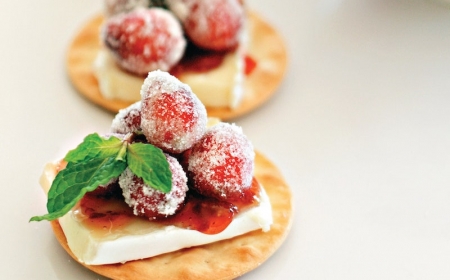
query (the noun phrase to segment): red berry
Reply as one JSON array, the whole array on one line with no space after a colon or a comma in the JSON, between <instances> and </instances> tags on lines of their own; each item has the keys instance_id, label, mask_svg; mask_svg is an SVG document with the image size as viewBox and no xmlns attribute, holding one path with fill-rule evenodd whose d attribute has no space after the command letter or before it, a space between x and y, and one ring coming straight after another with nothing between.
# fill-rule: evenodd
<instances>
[{"instance_id":1,"label":"red berry","mask_svg":"<svg viewBox=\"0 0 450 280\"><path fill-rule=\"evenodd\" d=\"M243 5L237 0L183 0L188 12L183 15L175 11L181 19L186 33L190 40L196 45L203 48L219 51L231 49L238 45L244 24L245 16Z\"/></svg>"},{"instance_id":2,"label":"red berry","mask_svg":"<svg viewBox=\"0 0 450 280\"><path fill-rule=\"evenodd\" d=\"M141 101L139 101L123 109L119 110L112 122L110 130L113 133L125 134L135 132L140 130L141 120Z\"/></svg>"},{"instance_id":3,"label":"red berry","mask_svg":"<svg viewBox=\"0 0 450 280\"><path fill-rule=\"evenodd\" d=\"M253 175L254 158L255 154L252 145L242 132L242 129L233 124L224 123L220 123L208 129L204 135L191 149L188 161L188 170L189 178L193 180L193 187L200 193L206 196L211 196L221 200L230 201L237 200L242 197L243 191L247 189L251 186Z\"/></svg>"},{"instance_id":4,"label":"red berry","mask_svg":"<svg viewBox=\"0 0 450 280\"><path fill-rule=\"evenodd\" d=\"M181 25L172 13L160 8L140 8L128 13L119 14L108 19L105 24L102 30L102 38L105 45L111 52L117 63L126 70L139 75L145 75L150 71L158 69L166 71L170 70L181 58L185 50L186 42L183 36Z\"/></svg>"},{"instance_id":5,"label":"red berry","mask_svg":"<svg viewBox=\"0 0 450 280\"><path fill-rule=\"evenodd\" d=\"M172 190L167 194L146 185L145 184L142 179L133 174L130 169L127 168L119 177L119 184L122 189L125 202L132 208L135 215L146 217L150 219L154 219L166 217L175 214L177 211L183 204L188 190L186 174L176 159L168 155L166 155L172 175Z\"/></svg>"},{"instance_id":6,"label":"red berry","mask_svg":"<svg viewBox=\"0 0 450 280\"><path fill-rule=\"evenodd\" d=\"M146 136L148 142L156 146L169 153L180 153L188 149L198 140L202 137L206 129L207 115L205 107L191 90L189 86L181 82L176 78L165 72L159 71L152 71L145 80L141 90L142 101L141 118L141 126L143 134Z\"/></svg>"}]
</instances>

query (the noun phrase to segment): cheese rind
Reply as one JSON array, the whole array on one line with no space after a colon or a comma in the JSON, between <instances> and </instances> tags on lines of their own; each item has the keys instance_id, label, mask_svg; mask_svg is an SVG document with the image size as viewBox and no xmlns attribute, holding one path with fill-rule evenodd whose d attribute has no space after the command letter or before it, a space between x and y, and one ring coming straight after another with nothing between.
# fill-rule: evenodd
<instances>
[{"instance_id":1,"label":"cheese rind","mask_svg":"<svg viewBox=\"0 0 450 280\"><path fill-rule=\"evenodd\" d=\"M161 254L175 251L184 248L202 245L239 236L248 232L260 229L267 232L273 222L271 205L268 197L262 186L258 206L249 209L237 215L226 229L220 233L211 235L192 230L171 226L167 226L137 218L120 229L110 229L106 232L97 232L92 228L87 227L80 218L77 208L73 209L64 216L58 219L66 238L69 247L80 262L90 265L98 265L116 263L123 263L128 261L152 257ZM44 190L48 190L56 173L54 165L48 164L41 179L41 183Z\"/></svg>"}]
</instances>

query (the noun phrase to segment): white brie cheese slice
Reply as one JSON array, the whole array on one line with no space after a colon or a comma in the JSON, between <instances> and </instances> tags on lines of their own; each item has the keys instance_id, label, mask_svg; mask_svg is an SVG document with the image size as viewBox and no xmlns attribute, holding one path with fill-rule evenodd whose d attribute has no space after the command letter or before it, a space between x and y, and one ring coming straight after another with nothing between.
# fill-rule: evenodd
<instances>
[{"instance_id":1,"label":"white brie cheese slice","mask_svg":"<svg viewBox=\"0 0 450 280\"><path fill-rule=\"evenodd\" d=\"M98 53L93 66L93 72L97 79L99 85L99 89L102 95L107 99L117 99L132 102L140 100L140 90L145 77L137 76L124 71L118 67L108 51L102 48Z\"/></svg>"},{"instance_id":2,"label":"white brie cheese slice","mask_svg":"<svg viewBox=\"0 0 450 280\"><path fill-rule=\"evenodd\" d=\"M239 47L237 51L226 54L221 65L215 68L205 72L186 72L176 77L182 82L188 84L205 106L214 107L225 107L234 108L240 103L243 93L244 67L243 48ZM145 77L140 77L124 71L117 65L108 50L102 48L98 53L93 66L93 71L98 83L101 94L107 99L117 99L132 102L140 100L140 95L139 93Z\"/></svg>"},{"instance_id":3,"label":"white brie cheese slice","mask_svg":"<svg viewBox=\"0 0 450 280\"><path fill-rule=\"evenodd\" d=\"M96 232L91 228L87 227L79 218L76 207L58 220L67 239L69 247L80 262L90 265L98 265L116 263L123 263L128 261L152 257L161 254L175 251L184 248L202 245L235 237L251 231L260 229L267 232L273 222L271 205L268 197L262 187L260 194L260 204L237 215L226 229L220 233L211 235L192 230L171 226L167 226L141 219L135 219L119 229L110 229L106 231ZM48 164L41 179L41 185L47 192L56 173L56 164Z\"/></svg>"}]
</instances>

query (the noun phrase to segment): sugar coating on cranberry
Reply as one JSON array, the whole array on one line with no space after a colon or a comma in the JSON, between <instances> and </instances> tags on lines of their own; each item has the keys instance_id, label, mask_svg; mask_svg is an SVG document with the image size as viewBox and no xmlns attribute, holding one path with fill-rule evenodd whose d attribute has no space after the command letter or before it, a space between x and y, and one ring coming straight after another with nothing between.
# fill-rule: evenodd
<instances>
[{"instance_id":1,"label":"sugar coating on cranberry","mask_svg":"<svg viewBox=\"0 0 450 280\"><path fill-rule=\"evenodd\" d=\"M105 0L104 3L104 7L106 16L110 16L121 13L128 12L138 7L148 7L150 3L150 0Z\"/></svg>"},{"instance_id":2,"label":"sugar coating on cranberry","mask_svg":"<svg viewBox=\"0 0 450 280\"><path fill-rule=\"evenodd\" d=\"M149 73L141 89L142 102L141 115L141 128L143 133L146 137L148 142L156 146L169 153L180 153L190 148L197 141L202 137L206 129L207 117L206 109L199 99L192 91L190 87L168 73L160 71L154 71Z\"/></svg>"},{"instance_id":3,"label":"sugar coating on cranberry","mask_svg":"<svg viewBox=\"0 0 450 280\"><path fill-rule=\"evenodd\" d=\"M227 50L236 47L239 43L241 34L244 27L245 15L244 7L239 0L182 0L183 5L178 1L169 1L170 6L180 19L183 24L185 32L191 41L196 45L203 48L219 51Z\"/></svg>"},{"instance_id":4,"label":"sugar coating on cranberry","mask_svg":"<svg viewBox=\"0 0 450 280\"><path fill-rule=\"evenodd\" d=\"M181 26L179 22L172 13L161 8L139 8L127 13L122 13L109 18L105 23L102 29L101 36L103 43L111 52L113 57L120 67L130 72L140 75L145 75L150 71L158 69L165 71L170 70L174 65L178 63L185 51L186 43Z\"/></svg>"},{"instance_id":5,"label":"sugar coating on cranberry","mask_svg":"<svg viewBox=\"0 0 450 280\"><path fill-rule=\"evenodd\" d=\"M152 219L163 218L175 214L178 209L182 206L186 196L186 192L188 191L186 174L176 159L166 154L170 169L172 173L172 190L167 194L146 185L145 184L142 179L133 174L131 170L128 167L119 177L119 184L122 189L123 195L127 204L133 208L134 215L146 217Z\"/></svg>"},{"instance_id":6,"label":"sugar coating on cranberry","mask_svg":"<svg viewBox=\"0 0 450 280\"><path fill-rule=\"evenodd\" d=\"M188 160L188 172L189 178L193 180L193 187L201 194L228 201L238 200L242 195L243 191L251 186L253 175L255 153L254 152L253 146L243 133L241 128L233 124L225 123L220 123L208 129L202 138L191 148Z\"/></svg>"},{"instance_id":7,"label":"sugar coating on cranberry","mask_svg":"<svg viewBox=\"0 0 450 280\"><path fill-rule=\"evenodd\" d=\"M118 133L123 134L132 133L140 130L141 118L141 101L138 101L123 109L119 110L119 111L114 118L111 125L110 130L113 133Z\"/></svg>"}]
</instances>

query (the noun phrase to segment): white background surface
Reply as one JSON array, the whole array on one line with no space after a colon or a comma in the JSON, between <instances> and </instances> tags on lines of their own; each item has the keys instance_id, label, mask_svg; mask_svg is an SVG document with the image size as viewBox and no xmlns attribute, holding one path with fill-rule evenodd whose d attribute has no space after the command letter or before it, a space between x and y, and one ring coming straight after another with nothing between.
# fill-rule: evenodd
<instances>
[{"instance_id":1,"label":"white background surface","mask_svg":"<svg viewBox=\"0 0 450 280\"><path fill-rule=\"evenodd\" d=\"M294 191L295 217L291 232L283 246L262 266L240 279L450 279L450 8L433 2L408 0L320 0L290 1L248 0L248 4L273 24L286 40L290 57L287 75L277 94L262 108L237 120L256 147L279 166ZM0 279L103 279L72 261L55 240L48 223L27 223L31 216L45 213L45 199L37 180L45 163L62 155L88 133L107 131L113 115L93 105L77 94L66 77L64 59L67 46L80 25L101 9L101 1L83 0L71 1L42 0L38 1L3 1L0 10L0 42L1 186L1 198Z\"/></svg>"}]
</instances>

